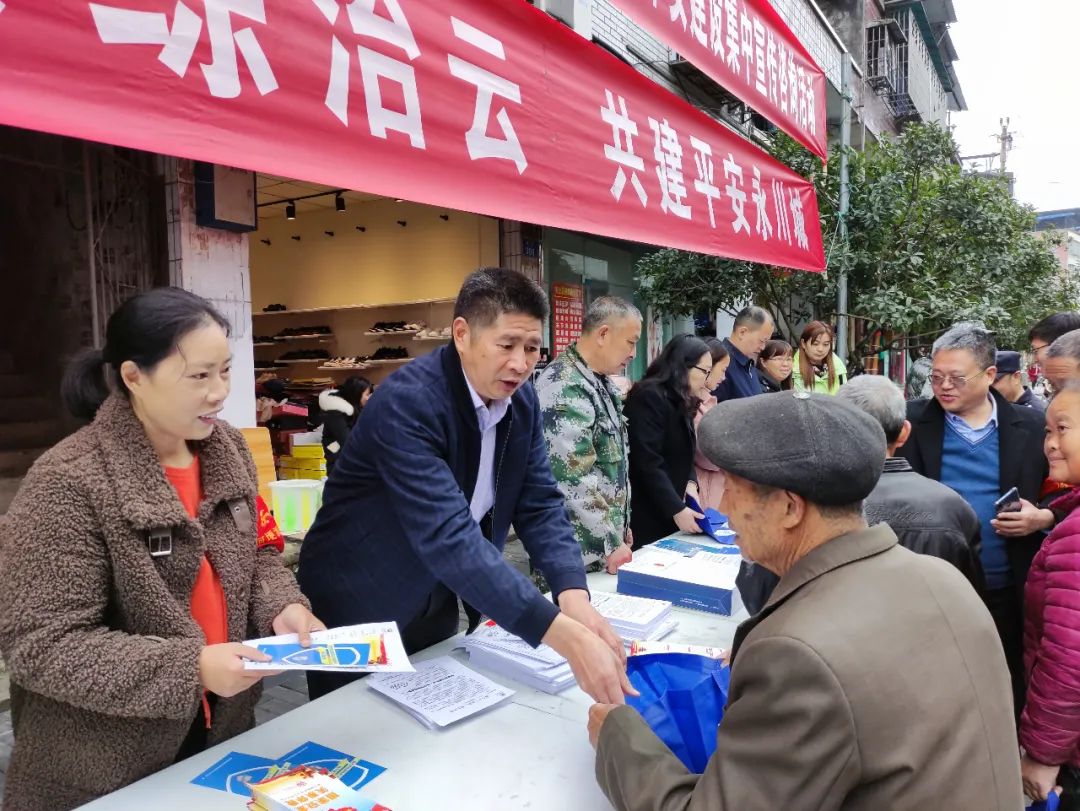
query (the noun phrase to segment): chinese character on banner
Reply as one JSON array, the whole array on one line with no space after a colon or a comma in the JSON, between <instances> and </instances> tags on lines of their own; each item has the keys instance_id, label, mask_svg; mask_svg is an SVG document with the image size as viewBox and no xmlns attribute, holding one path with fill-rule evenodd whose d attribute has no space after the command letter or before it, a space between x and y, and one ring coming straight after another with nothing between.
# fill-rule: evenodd
<instances>
[{"instance_id":1,"label":"chinese character on banner","mask_svg":"<svg viewBox=\"0 0 1080 811\"><path fill-rule=\"evenodd\" d=\"M712 157L712 149L710 145L694 136L690 136L690 143L695 152L694 159L698 177L694 182L695 189L706 197L710 223L711 227L716 228L713 201L720 199L720 189L714 184L714 165Z\"/></svg>"},{"instance_id":2,"label":"chinese character on banner","mask_svg":"<svg viewBox=\"0 0 1080 811\"><path fill-rule=\"evenodd\" d=\"M656 172L661 190L661 209L666 213L671 213L683 219L691 219L691 207L684 202L687 195L682 168L682 148L676 131L671 127L666 119L659 121L650 117L649 123L654 133L654 157L657 162Z\"/></svg>"},{"instance_id":3,"label":"chinese character on banner","mask_svg":"<svg viewBox=\"0 0 1080 811\"><path fill-rule=\"evenodd\" d=\"M730 69L738 75L741 71L739 37L739 17L738 0L725 0L725 9L727 16L727 62Z\"/></svg>"},{"instance_id":4,"label":"chinese character on banner","mask_svg":"<svg viewBox=\"0 0 1080 811\"><path fill-rule=\"evenodd\" d=\"M790 246L792 238L790 224L788 219L787 192L785 185L782 181L772 180L774 209L776 216L776 235L778 240L782 239Z\"/></svg>"},{"instance_id":5,"label":"chinese character on banner","mask_svg":"<svg viewBox=\"0 0 1080 811\"><path fill-rule=\"evenodd\" d=\"M726 59L724 44L724 0L709 0L710 8L711 49L714 55L718 56L722 60Z\"/></svg>"},{"instance_id":6,"label":"chinese character on banner","mask_svg":"<svg viewBox=\"0 0 1080 811\"><path fill-rule=\"evenodd\" d=\"M759 167L753 166L752 199L755 205L756 214L755 231L766 242L772 237L773 228L768 214L767 203L767 196L761 184L761 173Z\"/></svg>"},{"instance_id":7,"label":"chinese character on banner","mask_svg":"<svg viewBox=\"0 0 1080 811\"><path fill-rule=\"evenodd\" d=\"M604 90L607 106L601 108L601 119L612 127L612 143L604 146L605 157L619 165L611 191L616 201L620 201L627 179L627 168L629 172L629 179L643 207L647 205L647 194L636 172L644 171L644 159L634 154L633 139L638 133L638 126L628 115L626 101L622 96L618 96L618 107L611 90Z\"/></svg>"},{"instance_id":8,"label":"chinese character on banner","mask_svg":"<svg viewBox=\"0 0 1080 811\"><path fill-rule=\"evenodd\" d=\"M374 137L387 139L390 130L408 136L412 147L426 149L415 71L412 65L361 45L356 49L364 91L369 129ZM374 12L376 0L351 0L345 7L352 31L357 35L375 39L404 52L410 61L419 57L420 52L408 22L397 0L383 0L389 19ZM342 123L348 126L351 64L350 50L334 35L331 45L331 70L325 104ZM381 79L401 86L405 111L401 112L387 108L383 103ZM336 24L341 8L337 0L312 0L332 26Z\"/></svg>"},{"instance_id":9,"label":"chinese character on banner","mask_svg":"<svg viewBox=\"0 0 1080 811\"><path fill-rule=\"evenodd\" d=\"M776 73L778 74L779 96L779 104L781 112L785 114L789 114L789 91L787 65L788 55L788 49L782 41L777 43L778 55Z\"/></svg>"},{"instance_id":10,"label":"chinese character on banner","mask_svg":"<svg viewBox=\"0 0 1080 811\"><path fill-rule=\"evenodd\" d=\"M802 204L801 196L798 189L790 189L790 204L795 237L797 245L806 251L809 247L809 241L805 226L805 221Z\"/></svg>"},{"instance_id":11,"label":"chinese character on banner","mask_svg":"<svg viewBox=\"0 0 1080 811\"><path fill-rule=\"evenodd\" d=\"M488 125L492 110L492 103L496 95L518 104L522 103L519 85L452 54L448 58L450 73L454 76L476 86L477 93L474 116L471 129L466 133L466 141L470 158L474 160L485 158L501 158L513 162L521 175L528 165L519 140L505 106L501 105L495 117L502 131L502 139L487 135ZM455 17L450 17L455 37L502 61L507 60L502 42L494 37Z\"/></svg>"},{"instance_id":12,"label":"chinese character on banner","mask_svg":"<svg viewBox=\"0 0 1080 811\"><path fill-rule=\"evenodd\" d=\"M708 18L706 8L706 0L690 0L690 33L699 43L702 47L709 47L708 24Z\"/></svg>"},{"instance_id":13,"label":"chinese character on banner","mask_svg":"<svg viewBox=\"0 0 1080 811\"><path fill-rule=\"evenodd\" d=\"M733 154L729 153L728 157L724 160L723 165L725 177L728 181L725 191L731 202L734 217L732 224L735 235L744 230L749 234L750 230L749 223L745 215L745 204L748 196L743 188L743 168L735 162Z\"/></svg>"},{"instance_id":14,"label":"chinese character on banner","mask_svg":"<svg viewBox=\"0 0 1080 811\"><path fill-rule=\"evenodd\" d=\"M670 20L673 22L680 22L682 28L685 32L687 25L687 17L685 4L686 0L671 0L670 11Z\"/></svg>"},{"instance_id":15,"label":"chinese character on banner","mask_svg":"<svg viewBox=\"0 0 1080 811\"><path fill-rule=\"evenodd\" d=\"M237 50L243 58L259 93L265 95L279 88L277 80L252 28L248 26L234 31L232 14L237 15L261 24L267 23L263 0L204 0L206 26L210 40L212 62L200 66L211 95L221 98L236 98L242 92ZM159 60L181 78L185 77L201 34L203 20L183 2L176 2L171 27L165 14L132 10L90 3L90 8L99 37L104 44L127 44L160 45Z\"/></svg>"},{"instance_id":16,"label":"chinese character on banner","mask_svg":"<svg viewBox=\"0 0 1080 811\"><path fill-rule=\"evenodd\" d=\"M746 70L744 77L748 85L752 83L752 78L754 55L754 46L753 19L746 13L745 8L740 15L740 46Z\"/></svg>"},{"instance_id":17,"label":"chinese character on banner","mask_svg":"<svg viewBox=\"0 0 1080 811\"><path fill-rule=\"evenodd\" d=\"M766 35L764 26L759 18L755 18L753 22L755 74L755 89L760 95L767 96L768 92L766 81Z\"/></svg>"}]
</instances>

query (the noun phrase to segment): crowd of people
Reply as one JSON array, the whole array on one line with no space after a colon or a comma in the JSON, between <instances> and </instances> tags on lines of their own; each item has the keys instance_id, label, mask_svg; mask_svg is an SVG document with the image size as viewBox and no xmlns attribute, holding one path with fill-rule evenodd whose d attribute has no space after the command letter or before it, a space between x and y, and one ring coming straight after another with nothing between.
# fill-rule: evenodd
<instances>
[{"instance_id":1,"label":"crowd of people","mask_svg":"<svg viewBox=\"0 0 1080 811\"><path fill-rule=\"evenodd\" d=\"M230 387L229 323L203 298L168 287L126 301L109 320L104 348L76 359L64 383L65 403L90 423L37 461L0 525L0 649L11 673L15 741L4 801L17 809L71 809L250 728L263 671L244 670L244 660L266 661L242 639L376 621L397 621L410 654L459 633L459 602L472 630L484 615L533 645L547 644L567 658L579 685L595 702L587 721L600 785L617 809L912 808L1015 809L1060 788L1065 809L1080 804L1080 489L1080 324L1080 314L1059 312L1031 328L1029 346L1054 393L1048 405L1026 387L1020 352L996 350L994 336L979 324L959 323L936 339L909 394L882 376L849 376L828 324L815 320L791 343L778 336L772 314L753 305L738 313L724 341L681 334L667 344L624 398L616 379L635 355L644 319L631 302L604 296L589 303L580 337L528 385L540 354L549 302L540 287L517 272L489 267L469 275L458 294L450 343L400 369L374 390L366 380L349 381L321 398L330 471L322 507L302 546L298 582L259 532L255 469L240 433L217 418ZM586 573L618 570L643 546L680 531L694 534L707 507L727 513L743 556L737 586L749 614L730 651L731 691L706 772L691 774L624 701L631 694L622 641L590 604ZM502 557L512 528L554 599ZM356 677L309 672L309 695L319 697Z\"/></svg>"}]
</instances>

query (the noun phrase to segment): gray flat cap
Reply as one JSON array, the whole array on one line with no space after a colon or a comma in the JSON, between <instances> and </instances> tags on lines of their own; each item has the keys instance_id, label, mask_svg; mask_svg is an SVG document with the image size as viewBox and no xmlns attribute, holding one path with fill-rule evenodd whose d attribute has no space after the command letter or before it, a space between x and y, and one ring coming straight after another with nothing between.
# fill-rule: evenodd
<instances>
[{"instance_id":1,"label":"gray flat cap","mask_svg":"<svg viewBox=\"0 0 1080 811\"><path fill-rule=\"evenodd\" d=\"M698 432L699 446L705 456L721 469L752 482L791 491L816 504L827 506L849 505L864 499L875 487L881 474L886 454L886 442L883 430L877 420L853 406L828 395L786 391L727 401L717 405L701 420Z\"/></svg>"}]
</instances>

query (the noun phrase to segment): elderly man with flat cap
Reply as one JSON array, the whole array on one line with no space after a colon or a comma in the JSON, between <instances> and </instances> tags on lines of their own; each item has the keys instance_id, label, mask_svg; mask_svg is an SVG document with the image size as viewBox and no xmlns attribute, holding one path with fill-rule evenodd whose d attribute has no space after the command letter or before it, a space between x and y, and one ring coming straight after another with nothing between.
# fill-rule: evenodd
<instances>
[{"instance_id":1,"label":"elderly man with flat cap","mask_svg":"<svg viewBox=\"0 0 1080 811\"><path fill-rule=\"evenodd\" d=\"M861 504L877 483L885 459L886 441L879 423L853 406L821 394L787 393L722 403L704 418L699 429L700 448L728 476L723 503L743 554L782 578L763 610L739 627L733 644L729 700L717 734L717 749L702 775L690 773L630 706L593 705L588 728L597 751L596 776L614 807L628 811L754 811L773 808L794 811L959 808L986 811L1016 811L1023 805L1009 675L995 627L986 608L958 571L944 561L904 550L888 525L866 526Z\"/></svg>"}]
</instances>

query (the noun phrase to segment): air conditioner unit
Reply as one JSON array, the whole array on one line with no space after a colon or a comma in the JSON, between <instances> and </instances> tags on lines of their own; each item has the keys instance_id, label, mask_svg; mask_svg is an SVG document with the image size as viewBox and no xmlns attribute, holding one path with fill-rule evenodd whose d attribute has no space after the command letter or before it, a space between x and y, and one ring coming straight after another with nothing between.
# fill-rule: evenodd
<instances>
[{"instance_id":1,"label":"air conditioner unit","mask_svg":"<svg viewBox=\"0 0 1080 811\"><path fill-rule=\"evenodd\" d=\"M534 5L562 22L586 39L592 39L592 21L591 0L532 0Z\"/></svg>"}]
</instances>

